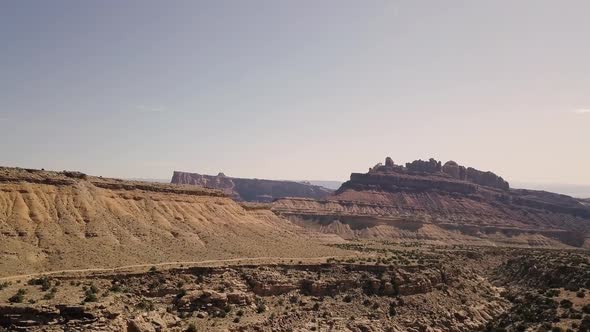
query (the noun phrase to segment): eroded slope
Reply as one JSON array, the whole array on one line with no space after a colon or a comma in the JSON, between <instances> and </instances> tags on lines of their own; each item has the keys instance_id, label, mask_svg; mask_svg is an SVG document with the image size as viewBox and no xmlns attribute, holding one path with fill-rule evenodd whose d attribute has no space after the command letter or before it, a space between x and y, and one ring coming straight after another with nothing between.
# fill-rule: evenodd
<instances>
[{"instance_id":1,"label":"eroded slope","mask_svg":"<svg viewBox=\"0 0 590 332\"><path fill-rule=\"evenodd\" d=\"M0 275L7 275L37 271L106 267L174 261L196 261L206 259L271 256L304 257L334 253L334 250L311 242L308 237L300 234L301 229L285 220L279 218L267 209L247 210L220 192L199 187L143 183L93 177L74 172L61 173L7 168L1 168L0 173Z\"/></svg>"}]
</instances>

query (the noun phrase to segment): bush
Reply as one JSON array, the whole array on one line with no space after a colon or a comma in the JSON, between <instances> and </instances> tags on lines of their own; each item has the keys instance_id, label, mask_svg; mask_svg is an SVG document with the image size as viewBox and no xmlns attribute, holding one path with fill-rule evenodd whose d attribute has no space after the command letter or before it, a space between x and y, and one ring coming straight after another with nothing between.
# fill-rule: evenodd
<instances>
[{"instance_id":1,"label":"bush","mask_svg":"<svg viewBox=\"0 0 590 332\"><path fill-rule=\"evenodd\" d=\"M256 302L256 312L260 314L261 313L265 312L267 309L267 308L263 300L259 298Z\"/></svg>"},{"instance_id":2,"label":"bush","mask_svg":"<svg viewBox=\"0 0 590 332\"><path fill-rule=\"evenodd\" d=\"M97 297L95 293L89 293L87 292L83 301L84 302L95 302L97 301Z\"/></svg>"},{"instance_id":3,"label":"bush","mask_svg":"<svg viewBox=\"0 0 590 332\"><path fill-rule=\"evenodd\" d=\"M193 323L191 323L186 330L186 332L197 332L197 329L195 324Z\"/></svg>"},{"instance_id":4,"label":"bush","mask_svg":"<svg viewBox=\"0 0 590 332\"><path fill-rule=\"evenodd\" d=\"M390 317L394 317L397 313L396 308L396 304L394 302L390 302L389 307L389 313Z\"/></svg>"},{"instance_id":5,"label":"bush","mask_svg":"<svg viewBox=\"0 0 590 332\"><path fill-rule=\"evenodd\" d=\"M181 290L177 293L176 297L177 299L181 299L183 297L187 294L187 291L184 289L179 289Z\"/></svg>"},{"instance_id":6,"label":"bush","mask_svg":"<svg viewBox=\"0 0 590 332\"><path fill-rule=\"evenodd\" d=\"M121 292L122 290L121 286L117 284L113 285L109 288L109 291L117 293L117 292Z\"/></svg>"},{"instance_id":7,"label":"bush","mask_svg":"<svg viewBox=\"0 0 590 332\"><path fill-rule=\"evenodd\" d=\"M12 303L22 303L24 300L24 295L26 294L26 290L22 289L19 289L16 294L9 298L9 302Z\"/></svg>"},{"instance_id":8,"label":"bush","mask_svg":"<svg viewBox=\"0 0 590 332\"><path fill-rule=\"evenodd\" d=\"M85 289L85 297L83 301L84 302L96 302L97 300L97 294L99 290L93 283L90 287Z\"/></svg>"},{"instance_id":9,"label":"bush","mask_svg":"<svg viewBox=\"0 0 590 332\"><path fill-rule=\"evenodd\" d=\"M137 307L144 310L150 311L154 310L154 304L150 301L146 300L142 300L138 305L137 303Z\"/></svg>"},{"instance_id":10,"label":"bush","mask_svg":"<svg viewBox=\"0 0 590 332\"><path fill-rule=\"evenodd\" d=\"M29 280L28 283L30 285L40 285L42 290L45 291L49 290L51 286L50 279L49 281L48 277L43 277L41 278L34 278Z\"/></svg>"},{"instance_id":11,"label":"bush","mask_svg":"<svg viewBox=\"0 0 590 332\"><path fill-rule=\"evenodd\" d=\"M570 308L574 305L573 304L570 300L564 299L561 301L560 302L560 306L563 308Z\"/></svg>"}]
</instances>

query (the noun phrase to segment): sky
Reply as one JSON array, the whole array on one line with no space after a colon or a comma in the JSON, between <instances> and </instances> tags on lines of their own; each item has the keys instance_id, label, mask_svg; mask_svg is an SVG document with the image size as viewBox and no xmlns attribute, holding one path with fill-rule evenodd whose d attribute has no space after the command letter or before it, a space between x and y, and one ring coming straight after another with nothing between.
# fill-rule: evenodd
<instances>
[{"instance_id":1,"label":"sky","mask_svg":"<svg viewBox=\"0 0 590 332\"><path fill-rule=\"evenodd\" d=\"M346 180L351 172L363 172L389 155L398 163L432 157L495 172L509 181L590 185L590 1L501 0L463 1L360 1L332 0L262 1L97 1L18 1L0 1L0 165L61 170L78 170L95 175L132 178L170 178L174 169L209 174L222 171L229 176L281 179Z\"/></svg>"}]
</instances>

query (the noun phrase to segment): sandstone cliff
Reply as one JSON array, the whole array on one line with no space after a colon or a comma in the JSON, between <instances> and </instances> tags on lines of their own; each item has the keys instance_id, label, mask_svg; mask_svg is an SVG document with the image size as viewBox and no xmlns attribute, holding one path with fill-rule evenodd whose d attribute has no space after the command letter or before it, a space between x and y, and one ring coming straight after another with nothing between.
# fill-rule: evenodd
<instances>
[{"instance_id":1,"label":"sandstone cliff","mask_svg":"<svg viewBox=\"0 0 590 332\"><path fill-rule=\"evenodd\" d=\"M310 256L323 254L331 250L308 241L309 236L301 232L301 228L277 216L265 208L245 209L220 191L193 186L147 183L95 177L76 172L51 172L11 168L0 168L0 276L38 271L108 267L175 261L196 261L207 259L271 256Z\"/></svg>"},{"instance_id":2,"label":"sandstone cliff","mask_svg":"<svg viewBox=\"0 0 590 332\"><path fill-rule=\"evenodd\" d=\"M303 226L326 233L334 233L348 239L361 238L381 238L404 241L426 240L441 243L470 243L494 245L499 244L554 247L569 246L590 248L590 208L579 200L568 196L545 192L509 188L509 184L496 174L461 166L452 161L443 164L433 159L408 163L404 166L396 165L391 158L386 158L385 165L377 164L364 174L355 173L329 198L322 200L300 199L282 199L273 203L273 211Z\"/></svg>"},{"instance_id":3,"label":"sandstone cliff","mask_svg":"<svg viewBox=\"0 0 590 332\"><path fill-rule=\"evenodd\" d=\"M269 202L277 198L292 197L299 197L321 199L330 195L333 191L323 187L300 182L257 179L234 178L228 177L221 173L216 176L175 171L171 182L175 184L187 184L222 190L226 194L236 200L242 201Z\"/></svg>"}]
</instances>

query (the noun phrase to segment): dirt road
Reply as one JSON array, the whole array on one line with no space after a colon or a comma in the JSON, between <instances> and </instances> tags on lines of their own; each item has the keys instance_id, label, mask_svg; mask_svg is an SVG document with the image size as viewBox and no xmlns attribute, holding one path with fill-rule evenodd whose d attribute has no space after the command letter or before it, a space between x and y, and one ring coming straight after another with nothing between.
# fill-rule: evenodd
<instances>
[{"instance_id":1,"label":"dirt road","mask_svg":"<svg viewBox=\"0 0 590 332\"><path fill-rule=\"evenodd\" d=\"M344 259L358 256L356 255L349 255L345 256L329 256L309 258L289 257L255 257L209 260L182 262L168 262L160 263L140 264L109 268L72 269L66 270L50 271L30 274L1 277L0 281L5 281L23 279L29 279L35 277L55 275L65 276L72 275L82 275L86 276L94 273L117 272L125 273L136 272L154 267L163 267L167 268L182 267L211 266L225 265L227 263L235 263L231 265L237 265L241 263L261 262L265 264L282 263L286 263L292 261L310 263L323 263L330 259Z\"/></svg>"}]
</instances>

